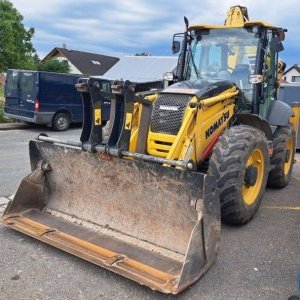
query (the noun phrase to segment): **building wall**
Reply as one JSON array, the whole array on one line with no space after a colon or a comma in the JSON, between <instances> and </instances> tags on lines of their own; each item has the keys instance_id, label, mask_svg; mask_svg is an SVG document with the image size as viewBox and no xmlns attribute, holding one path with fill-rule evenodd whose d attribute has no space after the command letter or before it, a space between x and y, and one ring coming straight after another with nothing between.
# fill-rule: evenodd
<instances>
[{"instance_id":1,"label":"building wall","mask_svg":"<svg viewBox=\"0 0 300 300\"><path fill-rule=\"evenodd\" d=\"M300 74L297 70L293 68L294 69L292 69L285 74L284 77L285 81L290 82L288 83L292 82L292 77L295 76L300 76Z\"/></svg>"},{"instance_id":2,"label":"building wall","mask_svg":"<svg viewBox=\"0 0 300 300\"><path fill-rule=\"evenodd\" d=\"M64 60L68 61L69 67L70 65L70 73L73 74L82 74L68 59L59 53L54 56L53 57L60 61L66 61Z\"/></svg>"}]
</instances>

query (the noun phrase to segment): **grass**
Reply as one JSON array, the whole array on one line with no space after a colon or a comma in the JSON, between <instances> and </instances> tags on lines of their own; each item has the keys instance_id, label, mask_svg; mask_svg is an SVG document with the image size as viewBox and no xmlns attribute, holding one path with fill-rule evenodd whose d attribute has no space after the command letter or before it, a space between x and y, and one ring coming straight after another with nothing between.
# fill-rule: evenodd
<instances>
[{"instance_id":1,"label":"grass","mask_svg":"<svg viewBox=\"0 0 300 300\"><path fill-rule=\"evenodd\" d=\"M7 123L12 121L8 119L3 117L4 103L4 89L1 85L0 88L0 123Z\"/></svg>"}]
</instances>

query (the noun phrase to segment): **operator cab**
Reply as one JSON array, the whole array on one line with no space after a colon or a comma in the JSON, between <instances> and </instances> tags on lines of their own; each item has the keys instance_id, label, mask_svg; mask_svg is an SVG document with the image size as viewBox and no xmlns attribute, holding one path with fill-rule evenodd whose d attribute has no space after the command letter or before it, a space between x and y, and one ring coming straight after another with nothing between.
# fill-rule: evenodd
<instances>
[{"instance_id":1,"label":"operator cab","mask_svg":"<svg viewBox=\"0 0 300 300\"><path fill-rule=\"evenodd\" d=\"M267 118L268 112L273 100L277 100L277 78L278 52L284 50L281 42L284 38L284 30L261 22L246 22L241 26L210 26L202 25L190 27L186 32L184 36L184 41L182 44L177 77L179 81L186 81L193 85L210 86L222 81L231 82L237 86L241 91L238 105L239 112L244 112L258 114L263 118ZM178 49L178 41L173 40L173 51ZM173 38L181 36L177 34Z\"/></svg>"}]
</instances>

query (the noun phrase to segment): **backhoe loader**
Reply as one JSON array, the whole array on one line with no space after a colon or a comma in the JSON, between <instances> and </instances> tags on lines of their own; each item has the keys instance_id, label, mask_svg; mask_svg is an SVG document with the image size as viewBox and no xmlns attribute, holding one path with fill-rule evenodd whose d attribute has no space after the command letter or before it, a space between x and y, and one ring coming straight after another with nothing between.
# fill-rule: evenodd
<instances>
[{"instance_id":1,"label":"backhoe loader","mask_svg":"<svg viewBox=\"0 0 300 300\"><path fill-rule=\"evenodd\" d=\"M286 30L261 21L250 21L245 7L235 6L230 9L224 25L217 26L208 24L190 26L185 18L186 29L184 33L174 35L172 48L174 53L180 52L176 74L165 74L170 83L166 89L140 93L138 85L133 85L129 81L112 83L112 94L101 91L94 78L80 79L77 88L82 92L84 107L84 122L80 142L63 141L41 134L29 143L32 173L22 180L14 198L8 205L2 219L4 224L40 240L163 293L177 294L195 282L209 269L216 259L219 244L221 220L228 224L244 224L254 217L260 205L266 185L280 189L289 183L293 167L295 148L295 139L299 121L299 104L295 104L292 108L277 99L278 85L285 65L278 61L278 53L284 49L282 44ZM105 99L112 99L108 134L103 134L104 125L101 108Z\"/></svg>"}]
</instances>

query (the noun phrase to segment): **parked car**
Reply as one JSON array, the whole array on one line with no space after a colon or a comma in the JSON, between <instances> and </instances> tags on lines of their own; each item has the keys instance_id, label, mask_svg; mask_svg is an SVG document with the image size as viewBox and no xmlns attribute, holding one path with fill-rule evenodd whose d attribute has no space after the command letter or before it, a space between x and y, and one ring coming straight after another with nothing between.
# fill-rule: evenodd
<instances>
[{"instance_id":1,"label":"parked car","mask_svg":"<svg viewBox=\"0 0 300 300\"><path fill-rule=\"evenodd\" d=\"M4 116L13 119L38 124L44 124L49 126L58 131L62 131L69 128L70 123L83 121L83 107L81 95L74 87L81 75L55 73L40 71L30 71L10 69L7 73L5 89L5 99ZM107 80L99 79L102 89L109 92L110 90L110 82ZM104 115L109 116L110 104L106 103Z\"/></svg>"}]
</instances>

